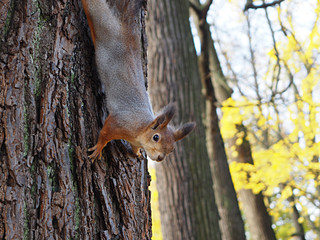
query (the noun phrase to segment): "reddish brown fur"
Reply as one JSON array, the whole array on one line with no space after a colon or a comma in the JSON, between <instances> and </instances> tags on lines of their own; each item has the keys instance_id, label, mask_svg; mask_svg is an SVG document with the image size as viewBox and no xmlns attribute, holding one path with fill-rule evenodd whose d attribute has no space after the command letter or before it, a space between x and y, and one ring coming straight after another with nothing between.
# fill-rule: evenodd
<instances>
[{"instance_id":1,"label":"reddish brown fur","mask_svg":"<svg viewBox=\"0 0 320 240\"><path fill-rule=\"evenodd\" d=\"M176 141L181 139L191 132L195 126L195 123L187 123L177 130L172 129L168 124L176 111L175 105L171 104L164 108L158 117L154 118L151 105L145 87L145 83L142 69L140 47L140 42L139 11L142 0L82 0L83 7L88 20L93 42L96 49L96 60L97 66L102 83L106 85L107 106L110 114L105 121L103 127L100 132L97 144L88 151L95 151L89 156L93 161L97 158L101 159L101 152L110 140L121 139L128 141L131 145L133 153L140 155L140 148L144 149L149 157L156 161L162 161L166 155L173 151ZM96 29L93 28L96 23ZM111 59L115 59L114 63Z\"/></svg>"},{"instance_id":2,"label":"reddish brown fur","mask_svg":"<svg viewBox=\"0 0 320 240\"><path fill-rule=\"evenodd\" d=\"M95 151L89 157L93 159L97 158L101 158L101 153L103 149L107 144L109 142L112 140L119 139L124 139L128 141L132 140L136 137L138 133L134 131L129 131L124 129L120 126L118 125L117 120L116 118L110 115L109 115L105 121L103 127L100 132L97 144L93 147L88 150L91 151Z\"/></svg>"},{"instance_id":3,"label":"reddish brown fur","mask_svg":"<svg viewBox=\"0 0 320 240\"><path fill-rule=\"evenodd\" d=\"M94 46L95 46L96 40L95 33L92 20L90 17L88 10L88 6L86 0L82 0L82 4L87 18L89 28L90 28L91 35Z\"/></svg>"}]
</instances>

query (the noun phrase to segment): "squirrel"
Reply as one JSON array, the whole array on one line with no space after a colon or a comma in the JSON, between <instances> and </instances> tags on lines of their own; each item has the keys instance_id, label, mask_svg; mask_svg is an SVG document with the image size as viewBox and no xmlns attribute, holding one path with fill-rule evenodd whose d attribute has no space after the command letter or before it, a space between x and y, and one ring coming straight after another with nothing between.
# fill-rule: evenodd
<instances>
[{"instance_id":1,"label":"squirrel","mask_svg":"<svg viewBox=\"0 0 320 240\"><path fill-rule=\"evenodd\" d=\"M174 129L169 123L173 117L176 111L176 105L170 104L161 110L157 116L154 115L146 88L142 66L141 47L140 43L141 35L139 26L140 22L139 14L142 0L82 0L82 4L87 18L95 51L95 59L98 72L101 81L105 88L105 92L107 108L109 113L100 132L96 145L87 151L93 152L89 157L94 162L96 158L101 159L103 149L111 140L122 139L130 143L134 156L141 157L140 148L144 149L146 153L151 159L159 162L163 160L165 156L174 150L175 142L182 139L192 131L196 126L195 122L186 123L177 129Z\"/></svg>"}]
</instances>

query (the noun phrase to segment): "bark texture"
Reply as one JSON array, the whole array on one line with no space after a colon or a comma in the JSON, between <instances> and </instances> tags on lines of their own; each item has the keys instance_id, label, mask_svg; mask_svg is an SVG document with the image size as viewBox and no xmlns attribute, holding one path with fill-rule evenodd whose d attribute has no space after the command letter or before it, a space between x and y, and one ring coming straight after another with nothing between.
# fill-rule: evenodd
<instances>
[{"instance_id":1,"label":"bark texture","mask_svg":"<svg viewBox=\"0 0 320 240\"><path fill-rule=\"evenodd\" d=\"M188 1L182 0L158 0L149 2L148 9L147 25L149 44L148 54L150 71L149 80L149 91L153 105L156 110L170 102L176 102L178 106L178 112L173 120L175 125L191 120L197 122L197 127L193 133L177 145L176 150L161 163L156 165L157 185L159 196L161 219L163 238L167 240L212 239L221 239L218 220L219 218L214 198L213 185L208 156L205 145L205 131L201 118L204 111L204 100L201 94L201 88L196 56L189 23Z\"/></svg>"},{"instance_id":2,"label":"bark texture","mask_svg":"<svg viewBox=\"0 0 320 240\"><path fill-rule=\"evenodd\" d=\"M207 12L210 6L211 1L207 1L207 5L201 6L199 1L191 2L193 18L197 28L201 44L201 53L199 59L199 67L203 91L202 91L205 98L206 108L206 114L205 118L206 122L206 142L212 171L212 175L215 183L214 188L216 195L216 199L221 219L220 222L220 227L222 235L222 239L227 240L233 240L235 239L242 240L246 239L245 234L244 225L239 208L237 197L232 180L222 137L220 132L219 121L217 114L217 103L215 91L212 79L213 75L210 70L210 55L209 51L212 43L211 35L208 24L206 20Z\"/></svg>"},{"instance_id":3,"label":"bark texture","mask_svg":"<svg viewBox=\"0 0 320 240\"><path fill-rule=\"evenodd\" d=\"M201 41L201 51L200 64L203 63L202 71L206 74L202 74L203 78L209 77L208 84L212 83L214 91L215 100L220 103L231 97L232 92L222 71L219 59L213 41L208 23L199 13L193 15L199 34ZM275 234L272 228L272 222L264 202L262 193L257 194L255 195L250 189L243 189L238 192L243 208L243 211L249 228L250 236L253 240L275 240ZM243 222L238 216L238 222L232 217L232 213L228 215L234 220L230 221L226 219L225 221L229 222L231 229L226 228L229 225L224 223L224 216L221 212L220 204L218 204L219 212L221 216L221 227L223 238L224 239L245 239L244 233ZM229 148L234 147L238 153L238 157L231 157L230 160L242 163L246 163L253 164L253 162L250 143L246 140L246 136L244 136L240 145L236 144L236 138L226 140ZM246 128L242 125L238 126L239 132L241 131L246 132ZM212 175L219 178L220 170ZM234 234L232 228L238 228L237 234ZM199 0L194 1L196 6L199 6ZM220 182L225 185L226 179ZM239 214L238 209L233 212ZM210 95L212 87L209 87ZM208 103L210 112L210 101ZM227 159L224 160L227 164ZM217 198L218 203L220 202Z\"/></svg>"},{"instance_id":4,"label":"bark texture","mask_svg":"<svg viewBox=\"0 0 320 240\"><path fill-rule=\"evenodd\" d=\"M100 128L107 112L102 101L102 93L97 74L94 69L94 51L89 35L86 19L79 0L61 0L57 1L45 0L34 1L30 0L5 0L1 2L0 15L0 235L0 239L151 239L150 194L148 190L149 178L146 158L134 159L129 157L126 142L114 141L106 149L103 159L92 164L87 156L87 147L94 146ZM140 25L143 30L145 5L141 10L142 21ZM146 42L143 36L143 56L145 57Z\"/></svg>"}]
</instances>

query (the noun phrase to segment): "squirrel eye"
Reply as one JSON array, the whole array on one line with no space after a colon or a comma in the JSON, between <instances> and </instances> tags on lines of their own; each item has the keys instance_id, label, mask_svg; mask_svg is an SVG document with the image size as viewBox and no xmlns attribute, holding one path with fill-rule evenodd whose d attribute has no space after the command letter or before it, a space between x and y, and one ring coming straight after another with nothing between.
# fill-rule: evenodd
<instances>
[{"instance_id":1,"label":"squirrel eye","mask_svg":"<svg viewBox=\"0 0 320 240\"><path fill-rule=\"evenodd\" d=\"M158 142L160 138L158 134L154 134L156 135L153 135L153 141Z\"/></svg>"}]
</instances>

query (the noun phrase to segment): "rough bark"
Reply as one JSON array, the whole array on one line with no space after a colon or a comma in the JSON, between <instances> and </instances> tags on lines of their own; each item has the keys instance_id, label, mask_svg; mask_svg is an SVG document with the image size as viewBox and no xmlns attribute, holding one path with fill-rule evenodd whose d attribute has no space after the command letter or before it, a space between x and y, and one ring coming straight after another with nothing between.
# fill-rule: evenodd
<instances>
[{"instance_id":1,"label":"rough bark","mask_svg":"<svg viewBox=\"0 0 320 240\"><path fill-rule=\"evenodd\" d=\"M196 56L188 18L188 1L182 0L160 0L149 2L148 9L147 25L149 44L148 54L149 60L149 91L152 102L156 110L170 102L176 102L178 106L178 112L174 119L175 124L192 120L197 122L196 131L178 144L176 150L161 163L156 165L157 183L159 194L160 209L163 238L167 240L192 239L221 239L218 221L218 214L215 202L208 156L205 145L204 128L201 118L204 111L204 100L201 94L201 88Z\"/></svg>"},{"instance_id":2,"label":"rough bark","mask_svg":"<svg viewBox=\"0 0 320 240\"><path fill-rule=\"evenodd\" d=\"M210 69L210 56L209 52L211 40L210 32L208 23L206 21L207 12L210 5L210 1L207 2L208 6L201 6L198 1L193 3L192 2L193 14L193 18L197 27L201 45L201 51L199 59L199 67L203 91L202 91L206 101L206 114L205 118L206 122L206 142L212 171L212 175L215 183L214 188L216 195L216 199L221 219L220 220L220 227L222 235L222 239L226 240L241 239L246 239L245 234L244 225L239 208L237 197L232 180L222 137L221 136L216 104L217 103L214 86L212 82L212 75Z\"/></svg>"},{"instance_id":3,"label":"rough bark","mask_svg":"<svg viewBox=\"0 0 320 240\"><path fill-rule=\"evenodd\" d=\"M271 219L268 213L264 202L262 193L255 194L250 190L243 189L238 192L240 201L241 201L243 208L243 212L249 227L250 237L254 240L260 240L275 239L275 235L271 225L272 225ZM200 21L197 15L193 15L199 32L202 32L202 34L199 33L200 38L208 38L202 41L201 55L205 62L209 60L209 63L204 70L209 71L206 76L210 76L214 86L214 94L217 98L216 100L221 103L230 97L232 92L229 87L226 79L222 71L220 63L214 44L208 24L205 19ZM242 163L248 163L253 164L253 162L250 143L246 139L246 135L243 138L242 144L238 145L236 143L237 138L231 139L227 139L227 143L230 148L234 146L238 154L238 157L231 157L230 153L230 160ZM240 131L246 132L246 128L242 125L238 127ZM228 232L228 228L224 231L222 227L222 233ZM237 235L231 236L227 233L231 239ZM223 215L222 217L221 224L223 224ZM219 212L220 210L220 205L218 204ZM217 176L215 173L213 176Z\"/></svg>"},{"instance_id":4,"label":"rough bark","mask_svg":"<svg viewBox=\"0 0 320 240\"><path fill-rule=\"evenodd\" d=\"M94 69L94 51L89 35L86 20L79 0L44 1L21 0L6 0L1 2L0 15L0 170L0 239L151 239L150 194L148 190L149 178L146 158L134 159L129 157L126 143L121 141L113 142L106 148L103 159L92 164L87 156L87 148L94 145L106 111L102 102L102 94L98 76ZM142 27L144 19L144 6L142 12Z\"/></svg>"}]
</instances>

